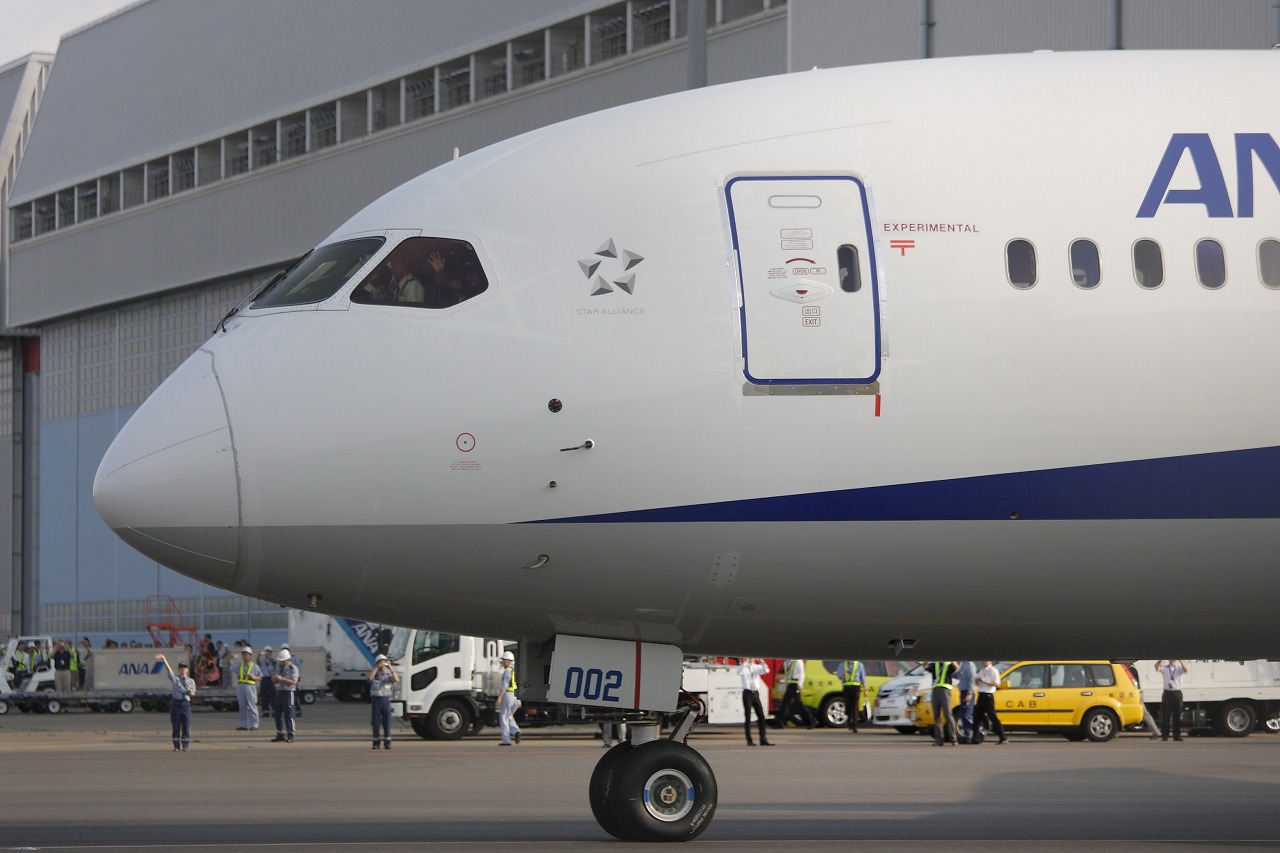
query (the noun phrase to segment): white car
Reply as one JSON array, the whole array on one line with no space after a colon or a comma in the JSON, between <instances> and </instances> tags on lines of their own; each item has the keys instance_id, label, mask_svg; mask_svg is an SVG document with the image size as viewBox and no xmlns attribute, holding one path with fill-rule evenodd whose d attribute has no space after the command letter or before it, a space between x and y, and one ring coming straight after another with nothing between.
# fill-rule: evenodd
<instances>
[{"instance_id":1,"label":"white car","mask_svg":"<svg viewBox=\"0 0 1280 853\"><path fill-rule=\"evenodd\" d=\"M917 665L902 676L891 679L883 684L875 698L872 710L872 722L878 726L890 726L905 734L913 733L918 729L910 710L918 693L928 690L932 678L927 674L923 665Z\"/></svg>"}]
</instances>

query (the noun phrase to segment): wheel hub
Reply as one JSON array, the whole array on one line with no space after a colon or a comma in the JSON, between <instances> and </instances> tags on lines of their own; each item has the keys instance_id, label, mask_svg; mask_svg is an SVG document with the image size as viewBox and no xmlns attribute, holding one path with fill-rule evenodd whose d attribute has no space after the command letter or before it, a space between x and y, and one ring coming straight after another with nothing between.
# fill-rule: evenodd
<instances>
[{"instance_id":1,"label":"wheel hub","mask_svg":"<svg viewBox=\"0 0 1280 853\"><path fill-rule=\"evenodd\" d=\"M654 818L666 822L678 821L692 810L694 802L694 787L692 781L683 773L674 769L663 769L650 776L644 787L643 796L645 808Z\"/></svg>"}]
</instances>

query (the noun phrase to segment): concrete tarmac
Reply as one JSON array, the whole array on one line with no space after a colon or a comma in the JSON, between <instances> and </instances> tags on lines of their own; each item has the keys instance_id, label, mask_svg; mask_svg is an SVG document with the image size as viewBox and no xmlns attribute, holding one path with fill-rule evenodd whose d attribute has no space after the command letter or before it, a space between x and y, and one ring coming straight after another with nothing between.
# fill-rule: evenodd
<instances>
[{"instance_id":1,"label":"concrete tarmac","mask_svg":"<svg viewBox=\"0 0 1280 853\"><path fill-rule=\"evenodd\" d=\"M0 718L0 849L326 850L652 850L652 846L617 842L596 825L587 802L588 776L603 751L592 726L527 730L520 746L500 748L494 730L457 742L426 742L403 727L389 753L370 749L367 706L327 701L306 709L295 744L271 743L270 722L260 732L236 732L237 714L196 711L190 753L172 752L167 714L64 713L57 716L11 713ZM1015 734L1010 744L934 748L929 738L873 729L854 735L838 730L778 730L773 748L747 747L740 727L699 727L690 741L709 761L719 781L719 804L712 824L692 845L724 850L939 850L939 844L964 850L1077 850L1084 846L1120 849L1175 844L1181 849L1280 848L1280 736L1260 733L1241 740L1200 737L1165 743L1129 732L1106 744L1071 743L1060 737Z\"/></svg>"}]
</instances>

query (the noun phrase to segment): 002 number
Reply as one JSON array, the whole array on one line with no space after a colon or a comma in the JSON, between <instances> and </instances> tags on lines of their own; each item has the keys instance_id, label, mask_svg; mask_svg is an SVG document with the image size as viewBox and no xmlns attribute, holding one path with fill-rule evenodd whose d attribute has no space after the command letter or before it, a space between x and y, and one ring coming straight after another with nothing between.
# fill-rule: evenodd
<instances>
[{"instance_id":1,"label":"002 number","mask_svg":"<svg viewBox=\"0 0 1280 853\"><path fill-rule=\"evenodd\" d=\"M567 668L564 696L569 699L583 698L592 701L619 702L620 698L616 692L622 686L623 676L620 671L612 670L605 672L595 668L585 669L575 666Z\"/></svg>"}]
</instances>

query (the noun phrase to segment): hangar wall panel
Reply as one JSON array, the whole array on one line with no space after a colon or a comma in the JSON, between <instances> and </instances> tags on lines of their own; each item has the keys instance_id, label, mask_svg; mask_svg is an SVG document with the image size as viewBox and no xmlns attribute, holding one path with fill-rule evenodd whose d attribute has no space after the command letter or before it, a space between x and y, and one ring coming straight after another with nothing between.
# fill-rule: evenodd
<instances>
[{"instance_id":1,"label":"hangar wall panel","mask_svg":"<svg viewBox=\"0 0 1280 853\"><path fill-rule=\"evenodd\" d=\"M793 3L790 10L791 22L788 65L790 71L802 71L816 67L835 67L916 58L918 50L919 3L886 3L870 0L807 0L802 3Z\"/></svg>"},{"instance_id":2,"label":"hangar wall panel","mask_svg":"<svg viewBox=\"0 0 1280 853\"><path fill-rule=\"evenodd\" d=\"M1200 0L1125 0L1123 27L1125 49L1268 49L1280 39L1277 27L1277 16L1280 12L1275 0L1232 0L1228 2L1204 2Z\"/></svg>"},{"instance_id":3,"label":"hangar wall panel","mask_svg":"<svg viewBox=\"0 0 1280 853\"><path fill-rule=\"evenodd\" d=\"M1020 53L1038 50L1102 50L1109 48L1110 17L1108 0L1073 0L1069 3L1052 0L953 0L933 3L933 56L941 57L982 54Z\"/></svg>"},{"instance_id":4,"label":"hangar wall panel","mask_svg":"<svg viewBox=\"0 0 1280 853\"><path fill-rule=\"evenodd\" d=\"M61 43L30 151L14 190L15 203L214 137L369 84L561 18L598 4L572 0L485 0L486 14L476 14L473 0L435 0L431 2L320 0L168 0L146 3L71 35Z\"/></svg>"}]
</instances>

